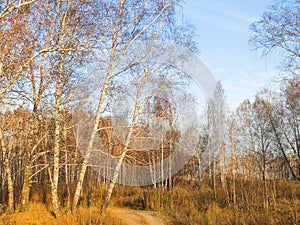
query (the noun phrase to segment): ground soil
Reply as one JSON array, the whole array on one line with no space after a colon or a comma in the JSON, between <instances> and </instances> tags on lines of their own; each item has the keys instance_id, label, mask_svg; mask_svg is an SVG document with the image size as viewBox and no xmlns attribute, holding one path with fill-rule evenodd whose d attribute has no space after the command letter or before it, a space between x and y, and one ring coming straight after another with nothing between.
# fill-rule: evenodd
<instances>
[{"instance_id":1,"label":"ground soil","mask_svg":"<svg viewBox=\"0 0 300 225\"><path fill-rule=\"evenodd\" d=\"M114 215L120 219L127 225L169 225L170 223L167 219L162 217L162 216L157 213L149 211L134 210L126 208L117 208L113 207L108 209L112 215Z\"/></svg>"}]
</instances>

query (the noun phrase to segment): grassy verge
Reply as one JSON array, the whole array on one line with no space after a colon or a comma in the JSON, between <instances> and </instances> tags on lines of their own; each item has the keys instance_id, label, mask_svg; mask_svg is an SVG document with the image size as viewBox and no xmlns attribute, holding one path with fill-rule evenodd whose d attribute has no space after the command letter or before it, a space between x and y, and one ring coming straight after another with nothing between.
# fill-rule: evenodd
<instances>
[{"instance_id":1,"label":"grassy verge","mask_svg":"<svg viewBox=\"0 0 300 225\"><path fill-rule=\"evenodd\" d=\"M157 188L149 187L132 187L120 186L116 187L112 197L111 206L127 207L137 210L152 210L164 215L172 220L173 224L178 225L212 225L216 224L220 225L243 224L289 225L300 224L300 181L274 181L266 183L259 181L236 181L235 200L234 202L233 193L230 179L228 180L226 189L222 188L220 184L214 189L210 186L208 182L196 183L194 182L179 184L170 189L161 187ZM102 222L106 225L115 225L123 223L116 216L108 213L105 219L100 217L98 211L105 188L98 185L90 185L86 195L82 197L79 207L73 212L66 210L63 211L62 216L56 219L51 215L51 209L47 208L47 204L36 198L32 200L26 212L17 212L13 214L4 214L0 215L0 224L6 225L10 224L19 225L79 225L98 224ZM63 202L63 196L60 201Z\"/></svg>"}]
</instances>

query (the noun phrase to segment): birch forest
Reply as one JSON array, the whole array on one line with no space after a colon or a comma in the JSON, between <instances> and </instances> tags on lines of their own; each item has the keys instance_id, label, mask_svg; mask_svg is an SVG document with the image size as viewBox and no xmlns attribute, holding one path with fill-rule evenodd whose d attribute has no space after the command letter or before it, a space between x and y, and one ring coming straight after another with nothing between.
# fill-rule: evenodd
<instances>
[{"instance_id":1,"label":"birch forest","mask_svg":"<svg viewBox=\"0 0 300 225\"><path fill-rule=\"evenodd\" d=\"M251 34L249 44L253 50L266 57L274 53L279 56L281 61L276 90L267 87L262 89L250 100L246 99L234 110L229 109L230 99L226 99L226 95L221 82L216 82L211 96L205 100L205 106L200 109L196 107L192 86L193 78L181 68L192 65L192 56L196 55L201 44L195 41L195 28L187 21L179 21L177 14L183 2L178 0L0 0L0 224L75 224L128 224L113 213L114 207L158 213L166 224L275 224L300 224L300 0L277 0L249 27ZM127 168L146 168L148 172L142 173Z\"/></svg>"}]
</instances>

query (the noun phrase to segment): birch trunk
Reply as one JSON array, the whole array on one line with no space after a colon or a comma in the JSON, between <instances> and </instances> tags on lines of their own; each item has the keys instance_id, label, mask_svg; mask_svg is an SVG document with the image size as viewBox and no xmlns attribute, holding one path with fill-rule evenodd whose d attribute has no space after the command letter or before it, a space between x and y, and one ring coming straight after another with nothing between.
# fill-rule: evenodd
<instances>
[{"instance_id":1,"label":"birch trunk","mask_svg":"<svg viewBox=\"0 0 300 225\"><path fill-rule=\"evenodd\" d=\"M91 151L98 129L100 121L101 113L107 90L109 86L109 82L112 76L113 67L114 63L116 47L117 47L118 33L120 28L121 20L123 16L123 8L126 1L124 0L120 0L120 3L118 15L118 20L117 25L114 31L112 41L112 46L110 55L109 64L104 84L102 88L101 93L99 100L95 117L95 122L90 137L86 151L86 155L84 157L76 187L75 193L74 195L72 209L76 209L82 189L84 179L88 165L89 160Z\"/></svg>"},{"instance_id":2,"label":"birch trunk","mask_svg":"<svg viewBox=\"0 0 300 225\"><path fill-rule=\"evenodd\" d=\"M111 181L103 203L100 209L100 214L103 215L105 214L107 208L111 198L112 193L120 173L120 171L124 158L125 158L128 151L128 146L131 140L131 137L133 133L136 121L140 107L139 105L139 101L141 94L143 86L143 83L141 83L138 89L138 91L136 95L135 104L132 119L130 125L128 134L126 138L124 147L122 151L122 153L118 161L118 163L114 171L113 179Z\"/></svg>"},{"instance_id":3,"label":"birch trunk","mask_svg":"<svg viewBox=\"0 0 300 225\"><path fill-rule=\"evenodd\" d=\"M83 161L82 164L79 176L76 187L75 193L74 195L72 209L75 209L77 206L81 192L84 179L88 165L91 151L96 135L98 128L100 120L101 112L105 97L106 91L108 87L108 83L111 76L107 76L106 79L105 83L102 89L101 94L98 105L97 112L96 110L95 122L89 141L85 156Z\"/></svg>"},{"instance_id":4,"label":"birch trunk","mask_svg":"<svg viewBox=\"0 0 300 225\"><path fill-rule=\"evenodd\" d=\"M9 164L8 153L4 140L2 128L0 128L0 140L2 152L4 160L4 166L7 176L8 194L8 204L7 211L10 212L14 212L14 188L10 166Z\"/></svg>"},{"instance_id":5,"label":"birch trunk","mask_svg":"<svg viewBox=\"0 0 300 225\"><path fill-rule=\"evenodd\" d=\"M61 94L61 85L63 73L63 65L65 57L65 53L61 53L61 55L57 80L55 94L55 129L53 156L53 170L52 174L51 191L52 201L53 211L56 217L60 215L60 206L58 196L58 191L59 171L59 165L60 143L60 133L61 129L60 125L61 121L61 114L60 110L61 100L60 102Z\"/></svg>"},{"instance_id":6,"label":"birch trunk","mask_svg":"<svg viewBox=\"0 0 300 225\"><path fill-rule=\"evenodd\" d=\"M34 131L37 127L36 118L37 118L36 113L37 115L37 104L36 100L34 106L33 111L33 115L31 118L31 124L29 138L29 149L26 150L24 158L25 167L24 172L24 179L22 189L21 200L21 204L20 211L25 211L27 207L29 201L30 193L30 178L32 171L32 169L31 156L35 147L34 144L34 140L35 136ZM35 91L33 87L33 93L35 93ZM35 100L35 95L34 98ZM34 83L33 86L34 87Z\"/></svg>"},{"instance_id":7,"label":"birch trunk","mask_svg":"<svg viewBox=\"0 0 300 225\"><path fill-rule=\"evenodd\" d=\"M32 169L31 167L31 163L27 162L24 170L24 178L22 190L21 199L21 204L20 211L25 211L27 207L29 201L30 193L30 178ZM27 159L25 160L27 161Z\"/></svg>"},{"instance_id":8,"label":"birch trunk","mask_svg":"<svg viewBox=\"0 0 300 225\"><path fill-rule=\"evenodd\" d=\"M114 171L113 179L111 181L105 197L104 202L101 207L100 212L101 215L105 214L107 208L111 198L111 196L113 192L115 185L117 182L120 172L121 167L124 159L127 153L128 150L125 146L126 150L123 151L118 161L118 163Z\"/></svg>"}]
</instances>

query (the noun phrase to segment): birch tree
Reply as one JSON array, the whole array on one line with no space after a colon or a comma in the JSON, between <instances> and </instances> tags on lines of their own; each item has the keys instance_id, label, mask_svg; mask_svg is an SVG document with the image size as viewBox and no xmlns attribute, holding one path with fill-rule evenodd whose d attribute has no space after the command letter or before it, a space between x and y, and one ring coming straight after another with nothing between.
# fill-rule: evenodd
<instances>
[{"instance_id":1,"label":"birch tree","mask_svg":"<svg viewBox=\"0 0 300 225\"><path fill-rule=\"evenodd\" d=\"M293 179L299 179L298 175L297 166L300 164L299 159L299 93L299 79L296 77L290 78L283 82L282 93L278 95L274 95L278 97L272 101L272 110L270 114L269 118L274 136L275 143L278 147L276 152L280 154L284 160L285 163L288 168Z\"/></svg>"},{"instance_id":2,"label":"birch tree","mask_svg":"<svg viewBox=\"0 0 300 225\"><path fill-rule=\"evenodd\" d=\"M299 15L300 8L300 4L299 0L279 0L274 2L274 4L270 5L267 9L263 14L261 19L253 23L250 28L252 35L250 39L250 43L255 50L262 50L264 55L268 55L273 52L279 52L281 55L283 68L286 68L292 72L299 75L300 52L299 48L300 42L300 32L299 27L300 13Z\"/></svg>"},{"instance_id":3,"label":"birch tree","mask_svg":"<svg viewBox=\"0 0 300 225\"><path fill-rule=\"evenodd\" d=\"M0 34L1 39L0 43L0 97L1 109L5 110L7 106L14 104L10 101L16 96L12 96L11 88L12 88L22 75L23 72L32 61L35 58L43 52L52 50L47 48L34 50L33 40L30 40L32 32L29 28L27 20L31 12L29 5L31 6L35 1L26 1L22 2L18 1L7 1L0 4L0 25L1 29ZM3 122L1 125L1 147L5 153L3 159L5 163L8 174L9 200L8 203L10 212L14 209L13 185L11 181L11 175L7 156L9 155L8 150L9 150L3 135Z\"/></svg>"},{"instance_id":4,"label":"birch tree","mask_svg":"<svg viewBox=\"0 0 300 225\"><path fill-rule=\"evenodd\" d=\"M211 180L211 184L213 185L215 192L216 190L217 163L219 161L222 188L223 186L224 190L226 185L225 182L225 160L226 156L225 147L225 121L226 113L222 87L219 82L215 90L214 99L209 99L208 103L207 116L207 131L209 135L208 149L209 153L208 152L209 164L209 175Z\"/></svg>"},{"instance_id":5,"label":"birch tree","mask_svg":"<svg viewBox=\"0 0 300 225\"><path fill-rule=\"evenodd\" d=\"M104 71L104 76L102 79L102 84L99 90L99 94L97 106L95 112L95 121L90 135L88 139L88 143L84 151L85 153L81 168L73 201L73 208L76 208L82 188L83 182L92 148L99 125L101 115L104 111L105 107L105 98L112 79L122 73L128 70L133 66L139 62L132 58L126 58L129 50L137 41L148 40L157 36L165 25L171 14L175 3L172 1L160 2L146 1L142 2L121 0L117 2L112 1L106 2L106 18L104 30L105 30L103 44L105 47L104 55L109 59L104 63L100 65L100 71ZM99 61L104 62L101 58Z\"/></svg>"},{"instance_id":6,"label":"birch tree","mask_svg":"<svg viewBox=\"0 0 300 225\"><path fill-rule=\"evenodd\" d=\"M8 212L13 212L14 210L14 187L10 165L10 157L11 153L8 148L7 143L4 138L3 131L4 129L3 118L1 118L1 122L0 135L0 141L2 153L2 159L5 171L6 171L7 186L8 192Z\"/></svg>"},{"instance_id":7,"label":"birch tree","mask_svg":"<svg viewBox=\"0 0 300 225\"><path fill-rule=\"evenodd\" d=\"M59 177L59 154L61 147L60 141L61 137L61 126L63 122L61 111L70 100L70 92L78 76L79 67L91 56L91 48L96 45L99 38L99 30L96 26L100 26L103 11L103 4L99 1L7 1L1 5L1 38L1 80L1 101L6 96L8 105L19 104L20 101L32 110L31 126L28 138L30 142L24 152L24 179L21 205L21 209L25 209L29 196L33 165L31 160L36 159L36 145L41 141L36 131L41 113L53 114L55 122L55 131L53 151L53 165L49 161L50 175L54 213L59 214L59 206L57 192Z\"/></svg>"},{"instance_id":8,"label":"birch tree","mask_svg":"<svg viewBox=\"0 0 300 225\"><path fill-rule=\"evenodd\" d=\"M100 20L98 19L102 17L101 12L102 7L101 2L99 3L91 1L90 2L82 1L77 2L69 0L67 1L58 1L53 5L53 9L57 13L55 17L55 22L53 25L53 34L59 34L57 38L57 44L58 50L56 55L54 55L54 70L52 71L55 75L54 92L54 119L55 123L53 154L53 163L51 180L52 200L55 215L60 215L60 206L57 192L59 179L60 157L62 128L63 121L62 114L63 107L67 104L70 99L70 92L73 84L70 83L76 81L76 72L80 67L88 58L92 51L92 47L97 43L98 38L96 37Z\"/></svg>"}]
</instances>

